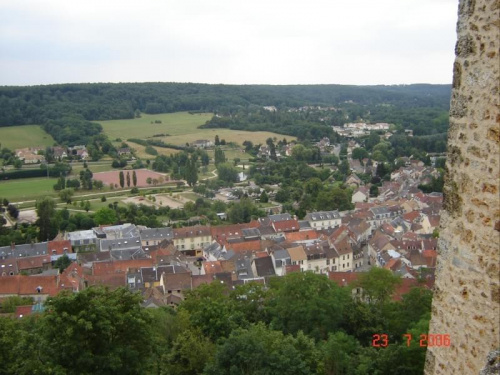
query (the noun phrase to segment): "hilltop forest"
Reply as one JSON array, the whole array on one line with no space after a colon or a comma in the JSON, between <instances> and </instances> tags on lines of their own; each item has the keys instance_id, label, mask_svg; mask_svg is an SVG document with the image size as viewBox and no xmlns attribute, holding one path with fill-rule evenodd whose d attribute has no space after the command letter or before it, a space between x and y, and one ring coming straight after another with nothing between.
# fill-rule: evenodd
<instances>
[{"instance_id":1,"label":"hilltop forest","mask_svg":"<svg viewBox=\"0 0 500 375\"><path fill-rule=\"evenodd\" d=\"M422 84L393 86L302 85L273 86L269 85L216 85L185 83L100 83L96 84L65 84L24 87L0 87L0 126L12 126L30 124L40 124L59 143L68 145L87 144L90 138L102 132L101 126L93 121L135 118L142 113L153 114L182 111L211 112L216 116L204 126L251 130L269 130L280 134L297 136L302 140L327 136L332 137L331 125L342 125L347 122L359 121L392 123L401 128L411 128L417 136L442 136L447 130L451 86ZM266 111L263 106L275 107L277 111ZM311 107L321 107L319 111L309 111Z\"/></svg>"}]
</instances>

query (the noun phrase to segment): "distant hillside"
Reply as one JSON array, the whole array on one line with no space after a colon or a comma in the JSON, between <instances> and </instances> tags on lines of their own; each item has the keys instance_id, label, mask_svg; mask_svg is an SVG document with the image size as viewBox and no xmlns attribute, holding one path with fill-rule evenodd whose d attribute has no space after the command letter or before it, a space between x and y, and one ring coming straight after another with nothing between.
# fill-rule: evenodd
<instances>
[{"instance_id":1,"label":"distant hillside","mask_svg":"<svg viewBox=\"0 0 500 375\"><path fill-rule=\"evenodd\" d=\"M196 111L229 113L236 110L250 110L257 106L274 106L279 109L294 108L304 106L332 106L344 109L350 118L367 118L374 121L391 121L407 127L421 120L425 124L444 115L445 123L440 120L439 132L446 131L451 85L430 85L426 84L387 86L307 85L272 86L268 85L215 85L188 83L100 83L96 84L65 84L23 87L0 87L0 126L9 126L31 124L39 124L59 142L80 142L101 131L99 126L88 124L89 121L133 118L137 112L152 114L182 111ZM433 131L428 132L424 129L420 134L430 134L436 131L436 126L431 124ZM72 136L66 137L69 132Z\"/></svg>"}]
</instances>

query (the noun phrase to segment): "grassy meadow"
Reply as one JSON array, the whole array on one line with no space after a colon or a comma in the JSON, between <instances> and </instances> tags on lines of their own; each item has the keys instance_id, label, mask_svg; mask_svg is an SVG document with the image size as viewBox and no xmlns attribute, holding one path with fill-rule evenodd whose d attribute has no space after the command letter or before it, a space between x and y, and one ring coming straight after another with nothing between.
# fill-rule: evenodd
<instances>
[{"instance_id":1,"label":"grassy meadow","mask_svg":"<svg viewBox=\"0 0 500 375\"><path fill-rule=\"evenodd\" d=\"M0 198L6 198L10 201L15 202L15 201L34 200L47 196L57 196L57 192L54 191L53 187L57 180L56 178L31 178L27 179L19 179L7 181L0 181Z\"/></svg>"},{"instance_id":2,"label":"grassy meadow","mask_svg":"<svg viewBox=\"0 0 500 375\"><path fill-rule=\"evenodd\" d=\"M190 114L186 112L151 115L143 114L141 118L122 120L101 121L104 131L112 141L119 138L125 141L129 138L136 138L145 139L158 134L168 134L168 136L155 138L171 144L180 145L184 145L199 139L203 139L214 140L216 135L228 142L233 142L241 144L246 140L250 140L255 144L261 143L264 144L267 138L271 137L283 138L283 136L275 133L262 131L256 132L243 131L227 129L199 129L198 127L211 119L212 114L208 113L198 114ZM287 139L292 140L296 137L286 136ZM153 121L161 121L161 124L155 123Z\"/></svg>"},{"instance_id":3,"label":"grassy meadow","mask_svg":"<svg viewBox=\"0 0 500 375\"><path fill-rule=\"evenodd\" d=\"M12 150L20 148L33 147L41 147L52 146L55 142L51 135L47 133L38 125L26 125L22 126L0 127L0 143L2 148L5 147Z\"/></svg>"}]
</instances>

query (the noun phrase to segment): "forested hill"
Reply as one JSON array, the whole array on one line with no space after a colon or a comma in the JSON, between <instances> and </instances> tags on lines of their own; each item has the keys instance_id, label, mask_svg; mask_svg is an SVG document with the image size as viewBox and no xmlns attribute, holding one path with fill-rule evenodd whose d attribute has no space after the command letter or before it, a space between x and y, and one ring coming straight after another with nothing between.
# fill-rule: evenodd
<instances>
[{"instance_id":1,"label":"forested hill","mask_svg":"<svg viewBox=\"0 0 500 375\"><path fill-rule=\"evenodd\" d=\"M7 126L27 124L42 124L49 120L56 120L67 116L80 118L87 121L132 118L136 111L154 114L158 113L182 111L227 111L234 107L273 106L280 108L288 108L314 105L319 106L339 106L348 105L392 107L396 109L424 108L447 111L449 107L451 86L422 84L390 86L305 85L272 86L268 85L216 85L185 83L100 83L96 84L65 84L23 87L0 87L0 126Z\"/></svg>"}]
</instances>

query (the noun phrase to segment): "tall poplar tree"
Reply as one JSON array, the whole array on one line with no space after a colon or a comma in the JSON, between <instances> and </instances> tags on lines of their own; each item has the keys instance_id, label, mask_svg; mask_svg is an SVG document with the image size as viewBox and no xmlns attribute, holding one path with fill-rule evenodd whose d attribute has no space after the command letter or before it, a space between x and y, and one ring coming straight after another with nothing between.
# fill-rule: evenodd
<instances>
[{"instance_id":1,"label":"tall poplar tree","mask_svg":"<svg viewBox=\"0 0 500 375\"><path fill-rule=\"evenodd\" d=\"M130 187L131 180L130 178L130 174L128 171L126 177L127 187Z\"/></svg>"},{"instance_id":2,"label":"tall poplar tree","mask_svg":"<svg viewBox=\"0 0 500 375\"><path fill-rule=\"evenodd\" d=\"M134 169L132 176L132 182L134 187L138 186L137 185L137 177L136 172Z\"/></svg>"},{"instance_id":3,"label":"tall poplar tree","mask_svg":"<svg viewBox=\"0 0 500 375\"><path fill-rule=\"evenodd\" d=\"M124 174L123 171L120 171L119 174L119 179L121 188L123 188L125 184Z\"/></svg>"}]
</instances>

